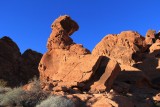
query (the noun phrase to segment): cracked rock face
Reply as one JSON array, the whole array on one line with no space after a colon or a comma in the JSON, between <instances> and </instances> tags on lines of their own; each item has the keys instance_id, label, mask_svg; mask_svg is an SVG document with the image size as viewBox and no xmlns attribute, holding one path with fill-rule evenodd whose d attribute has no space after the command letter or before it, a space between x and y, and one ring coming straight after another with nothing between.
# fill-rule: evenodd
<instances>
[{"instance_id":1,"label":"cracked rock face","mask_svg":"<svg viewBox=\"0 0 160 107\"><path fill-rule=\"evenodd\" d=\"M79 29L78 24L74 21L68 16L64 15L66 16L61 16L54 21L51 27L52 29L52 33L51 33L49 38L47 44L48 51L44 54L39 64L40 78L42 85L45 90L62 91L66 91L71 90L74 88L79 88L77 89L81 91L84 90L109 90L111 87L114 80L120 71L120 68L117 62L106 57L97 55L92 55L89 50L83 47L83 45L74 43L70 36L72 34Z\"/></svg>"}]
</instances>

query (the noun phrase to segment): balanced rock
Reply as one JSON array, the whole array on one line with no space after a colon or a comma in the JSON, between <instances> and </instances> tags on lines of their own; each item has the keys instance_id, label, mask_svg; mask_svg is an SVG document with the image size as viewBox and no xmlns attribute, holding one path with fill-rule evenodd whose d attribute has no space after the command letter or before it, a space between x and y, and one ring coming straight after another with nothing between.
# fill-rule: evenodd
<instances>
[{"instance_id":1,"label":"balanced rock","mask_svg":"<svg viewBox=\"0 0 160 107\"><path fill-rule=\"evenodd\" d=\"M71 44L76 44L72 42L74 41L69 37L73 32L77 31L79 27L75 21L71 20L71 18L67 16L62 16L60 17L54 21L52 25L51 24L52 32L49 39L48 38L47 46L48 50L57 49L69 49Z\"/></svg>"},{"instance_id":2,"label":"balanced rock","mask_svg":"<svg viewBox=\"0 0 160 107\"><path fill-rule=\"evenodd\" d=\"M48 50L43 56L39 64L40 78L43 87L49 87L46 85L52 84L53 89L51 90L56 91L67 91L74 88L75 87L81 90L93 90L91 89L92 87L94 91L95 90L97 85L100 87L96 90L104 90L102 89L108 90L110 89L112 85L114 80L120 71L120 68L117 62L110 59L106 57L98 55L96 56L91 54L89 50L83 47L83 45L74 43L70 36L73 32L78 30L78 24L74 21L68 16L65 15L60 17L54 21L51 27L52 28L52 32L48 40L47 45ZM93 83L97 82L96 85Z\"/></svg>"}]
</instances>

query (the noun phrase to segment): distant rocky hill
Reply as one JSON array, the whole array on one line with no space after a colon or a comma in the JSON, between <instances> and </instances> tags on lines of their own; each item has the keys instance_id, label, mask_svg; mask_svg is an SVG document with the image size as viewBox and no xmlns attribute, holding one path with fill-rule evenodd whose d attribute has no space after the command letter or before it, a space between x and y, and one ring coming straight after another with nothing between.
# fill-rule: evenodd
<instances>
[{"instance_id":1,"label":"distant rocky hill","mask_svg":"<svg viewBox=\"0 0 160 107\"><path fill-rule=\"evenodd\" d=\"M35 76L39 77L38 66L39 62L42 56L42 54L37 52L30 49L26 50L23 54L21 54L19 49L16 43L10 39L11 38L5 36L0 39L0 78L1 82L3 80L7 82L7 85L12 87L22 85L26 83Z\"/></svg>"},{"instance_id":2,"label":"distant rocky hill","mask_svg":"<svg viewBox=\"0 0 160 107\"><path fill-rule=\"evenodd\" d=\"M153 98L160 90L160 33L157 33L153 30L148 30L145 37L134 31L124 31L119 34L110 34L104 37L95 47L91 53L88 49L83 47L83 45L74 43L70 36L79 28L78 24L69 17L65 15L66 16L61 16L54 21L51 27L52 31L48 40L47 45L48 50L43 56L41 60L39 65L40 79L42 86L43 90L49 91L53 94L62 95L66 96L74 100L78 99L86 103L86 105L93 107L153 107ZM79 107L79 105L75 106Z\"/></svg>"}]
</instances>

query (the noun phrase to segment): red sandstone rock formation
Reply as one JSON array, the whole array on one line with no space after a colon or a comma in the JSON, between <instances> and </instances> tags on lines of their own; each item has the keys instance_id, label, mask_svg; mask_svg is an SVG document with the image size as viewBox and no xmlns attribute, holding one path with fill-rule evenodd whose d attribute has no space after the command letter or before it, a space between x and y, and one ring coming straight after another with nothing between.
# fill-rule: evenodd
<instances>
[{"instance_id":1,"label":"red sandstone rock formation","mask_svg":"<svg viewBox=\"0 0 160 107\"><path fill-rule=\"evenodd\" d=\"M90 54L90 52L80 44L78 44L74 43L72 39L69 37L74 31L78 30L78 26L76 22L72 20L69 16L61 16L53 22L52 27L52 32L48 40L47 45L48 50L43 56L39 65L40 77L41 82L44 86L45 88L43 89L49 89L55 91L62 91L60 90L66 91L74 89L75 87L79 89L80 90L110 90L114 80L120 71L120 68L117 62L109 59L110 58L99 56L101 55L94 55Z\"/></svg>"},{"instance_id":2,"label":"red sandstone rock formation","mask_svg":"<svg viewBox=\"0 0 160 107\"><path fill-rule=\"evenodd\" d=\"M96 46L93 50L92 53L94 55L106 56L117 61L120 65L122 70L123 71L119 73L117 80L120 81L132 83L134 83L134 85L139 86L141 87L146 86L152 87L154 85L150 82L157 80L159 77L160 79L159 66L160 66L159 61L160 52L159 41L159 32L157 35L156 32L153 30L149 30L146 34L146 38L142 37L141 35L136 32L132 31L126 31L121 33L117 35L110 34L103 38Z\"/></svg>"},{"instance_id":3,"label":"red sandstone rock formation","mask_svg":"<svg viewBox=\"0 0 160 107\"><path fill-rule=\"evenodd\" d=\"M160 66L159 55L159 35L152 31L148 31L146 38L142 37L139 33L132 31L126 31L116 35L111 34L103 38L96 46L91 53L85 48L80 44L74 43L70 36L73 32L78 30L78 25L68 16L62 16L56 19L52 25L52 32L48 40L47 44L48 50L43 56L40 62L39 66L40 76L40 80L42 84L42 89L49 91L53 94L66 96L74 101L77 107L142 107L150 107L154 106L153 100L160 101L157 94L159 89L160 89L159 85L160 75L159 70ZM110 89L114 89L112 90L109 92Z\"/></svg>"},{"instance_id":4,"label":"red sandstone rock formation","mask_svg":"<svg viewBox=\"0 0 160 107\"><path fill-rule=\"evenodd\" d=\"M93 48L92 54L101 56L101 55L109 57L112 59L114 59L120 63L122 65L132 65L136 63L137 62L142 59L141 56L141 52L144 52L146 50L146 46L144 41L144 37L143 37L139 34L137 32L131 31L124 31L126 32L121 32L121 33L117 35L113 35L111 34L106 36L98 43L94 49Z\"/></svg>"},{"instance_id":5,"label":"red sandstone rock formation","mask_svg":"<svg viewBox=\"0 0 160 107\"><path fill-rule=\"evenodd\" d=\"M4 37L0 39L0 79L4 79L2 80L7 81L7 85L10 86L18 86L27 83L30 78L31 80L34 76L38 76L39 75L37 67L38 67L38 64L41 58L42 54L36 52L31 50L28 50L26 51L21 55L20 51L17 45L8 37Z\"/></svg>"},{"instance_id":6,"label":"red sandstone rock formation","mask_svg":"<svg viewBox=\"0 0 160 107\"><path fill-rule=\"evenodd\" d=\"M48 50L43 56L39 64L40 78L41 83L44 90L49 91L53 94L66 96L74 101L75 101L76 107L106 107L150 107L154 106L153 100L158 101L159 99L157 94L159 89L160 89L159 85L160 75L159 70L160 66L159 55L159 33L157 34L151 30L148 31L145 38L138 33L133 31L126 31L116 35L110 34L103 38L96 46L91 53L85 48L80 44L74 43L70 36L73 32L78 30L78 26L76 22L72 20L69 16L61 16L53 22L52 27L52 32L48 40L47 45ZM110 89L114 89L112 90L109 92Z\"/></svg>"},{"instance_id":7,"label":"red sandstone rock formation","mask_svg":"<svg viewBox=\"0 0 160 107\"><path fill-rule=\"evenodd\" d=\"M66 96L74 101L77 107L153 107L159 105L160 97L159 91L160 89L160 44L160 33L156 33L155 31L151 30L148 31L145 38L136 32L132 31L126 31L116 35L111 34L103 38L96 46L93 50L92 53L81 45L74 43L70 36L79 28L76 22L72 20L69 16L62 16L53 22L52 26L52 32L48 40L47 45L48 50L43 56L40 63L41 54L31 50L27 50L21 55L18 47L9 37L4 37L0 39L0 79L6 80L10 86L15 86L20 84L20 82L25 83L31 78L35 75L38 75L37 68L39 62L40 81L41 80L42 87L44 90L49 91L53 94ZM31 91L31 87L35 84L31 83L24 86L23 89Z\"/></svg>"}]
</instances>

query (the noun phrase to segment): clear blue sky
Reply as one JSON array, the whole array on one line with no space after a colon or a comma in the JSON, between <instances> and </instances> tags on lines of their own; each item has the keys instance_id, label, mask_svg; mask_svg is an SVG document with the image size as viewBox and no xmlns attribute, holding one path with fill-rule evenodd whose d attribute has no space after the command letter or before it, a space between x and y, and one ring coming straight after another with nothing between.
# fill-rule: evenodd
<instances>
[{"instance_id":1,"label":"clear blue sky","mask_svg":"<svg viewBox=\"0 0 160 107\"><path fill-rule=\"evenodd\" d=\"M148 29L154 29L158 31L160 30L160 0L0 0L0 37L4 36L8 36L12 38L16 42L20 48L21 52L24 52L28 48L35 50L42 53L46 52L46 43L49 36L51 32L50 24L58 17L65 14L69 15L79 24L80 28L77 32L74 33L72 37L75 42L83 45L91 51L94 47L105 35L110 34L120 33L122 31L129 30L133 30L137 31L144 36Z\"/></svg>"}]
</instances>

